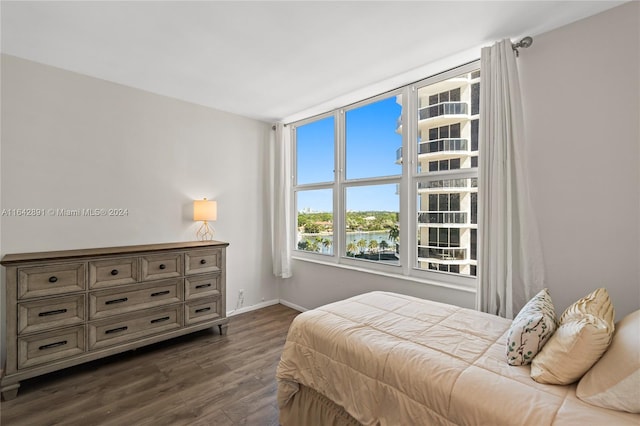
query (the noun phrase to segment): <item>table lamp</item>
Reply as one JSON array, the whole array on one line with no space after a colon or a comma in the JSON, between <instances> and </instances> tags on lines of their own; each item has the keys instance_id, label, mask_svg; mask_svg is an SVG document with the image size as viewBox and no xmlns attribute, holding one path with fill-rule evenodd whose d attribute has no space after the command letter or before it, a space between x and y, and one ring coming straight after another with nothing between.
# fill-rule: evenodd
<instances>
[{"instance_id":1,"label":"table lamp","mask_svg":"<svg viewBox=\"0 0 640 426\"><path fill-rule=\"evenodd\" d=\"M203 223L197 231L197 238L202 241L212 240L215 232L215 230L209 225L208 221L215 221L217 218L217 205L216 201L207 200L205 197L203 200L194 200L193 209L193 221L203 221Z\"/></svg>"}]
</instances>

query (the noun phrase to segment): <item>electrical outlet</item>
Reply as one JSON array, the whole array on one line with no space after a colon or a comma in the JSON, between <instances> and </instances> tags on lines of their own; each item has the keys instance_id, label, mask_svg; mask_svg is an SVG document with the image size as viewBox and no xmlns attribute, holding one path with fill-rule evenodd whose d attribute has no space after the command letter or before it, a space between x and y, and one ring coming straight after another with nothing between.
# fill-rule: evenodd
<instances>
[{"instance_id":1,"label":"electrical outlet","mask_svg":"<svg viewBox=\"0 0 640 426\"><path fill-rule=\"evenodd\" d=\"M239 289L238 292L238 296L237 300L236 309L242 308L244 304L244 289Z\"/></svg>"}]
</instances>

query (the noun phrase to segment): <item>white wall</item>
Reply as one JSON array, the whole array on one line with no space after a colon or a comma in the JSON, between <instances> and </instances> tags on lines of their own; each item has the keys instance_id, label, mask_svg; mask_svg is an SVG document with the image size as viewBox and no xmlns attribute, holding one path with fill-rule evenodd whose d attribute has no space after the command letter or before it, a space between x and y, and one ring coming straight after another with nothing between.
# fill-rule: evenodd
<instances>
[{"instance_id":1,"label":"white wall","mask_svg":"<svg viewBox=\"0 0 640 426\"><path fill-rule=\"evenodd\" d=\"M192 200L204 197L218 200L218 220L214 223L216 239L229 242L227 261L228 311L236 308L238 289L245 289L244 307L278 299L278 289L271 273L268 229L262 215L264 204L265 149L270 126L266 123L161 96L9 56L2 55L1 209L32 208L127 208L126 217L1 217L1 254L24 252L194 240L197 224L192 221Z\"/></svg>"},{"instance_id":2,"label":"white wall","mask_svg":"<svg viewBox=\"0 0 640 426\"><path fill-rule=\"evenodd\" d=\"M533 47L522 51L519 59L527 128L529 169L532 199L535 203L545 259L548 285L559 315L571 303L598 287L607 287L612 298L618 318L640 307L639 168L640 164L639 107L639 2L632 2L592 17L535 37ZM475 295L464 292L294 260L294 277L280 284L282 299L299 306L309 308L373 289L394 291L473 308Z\"/></svg>"},{"instance_id":3,"label":"white wall","mask_svg":"<svg viewBox=\"0 0 640 426\"><path fill-rule=\"evenodd\" d=\"M527 128L529 170L532 183L532 199L535 204L542 240L548 284L556 309L560 313L571 303L597 287L606 287L611 295L618 318L640 307L640 234L639 230L640 204L639 190L640 146L639 120L640 78L640 3L632 2L536 37L533 46L521 53L519 62Z\"/></svg>"},{"instance_id":4,"label":"white wall","mask_svg":"<svg viewBox=\"0 0 640 426\"><path fill-rule=\"evenodd\" d=\"M293 277L280 282L280 297L283 302L297 308L311 309L327 303L375 290L390 291L461 306L471 308L475 306L475 292L430 285L413 280L392 277L294 259L292 263Z\"/></svg>"}]
</instances>

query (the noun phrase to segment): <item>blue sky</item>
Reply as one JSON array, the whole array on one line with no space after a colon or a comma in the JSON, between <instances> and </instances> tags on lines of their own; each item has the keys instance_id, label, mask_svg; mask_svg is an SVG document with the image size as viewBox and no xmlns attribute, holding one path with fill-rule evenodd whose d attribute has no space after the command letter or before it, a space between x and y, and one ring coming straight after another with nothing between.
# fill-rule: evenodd
<instances>
[{"instance_id":1,"label":"blue sky","mask_svg":"<svg viewBox=\"0 0 640 426\"><path fill-rule=\"evenodd\" d=\"M396 151L401 145L401 136L395 132L397 120L401 113L401 108L394 96L346 112L346 167L347 179L353 179L379 176L400 175L401 167L395 163ZM334 158L334 120L332 116L297 128L297 148L298 184L328 182L333 181ZM398 211L399 203L394 184L369 188L365 187L351 188L347 191L347 209L359 211L368 210L377 210ZM315 191L300 194L297 209L310 208L316 211L331 211L331 191Z\"/></svg>"}]
</instances>

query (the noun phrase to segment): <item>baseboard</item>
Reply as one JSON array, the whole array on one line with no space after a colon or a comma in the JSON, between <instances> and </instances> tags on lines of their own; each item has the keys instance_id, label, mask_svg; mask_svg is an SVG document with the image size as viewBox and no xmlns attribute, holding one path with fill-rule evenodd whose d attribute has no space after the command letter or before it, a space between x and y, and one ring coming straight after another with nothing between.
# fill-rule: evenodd
<instances>
[{"instance_id":1,"label":"baseboard","mask_svg":"<svg viewBox=\"0 0 640 426\"><path fill-rule=\"evenodd\" d=\"M282 299L275 299L263 302L253 305L226 312L228 317L252 311L280 303L281 304L290 308L296 310L300 312L304 312L308 310L308 309Z\"/></svg>"},{"instance_id":2,"label":"baseboard","mask_svg":"<svg viewBox=\"0 0 640 426\"><path fill-rule=\"evenodd\" d=\"M231 311L227 311L227 317L228 317L248 312L266 307L280 303L279 299L275 299L266 301L253 305L236 309Z\"/></svg>"},{"instance_id":3,"label":"baseboard","mask_svg":"<svg viewBox=\"0 0 640 426\"><path fill-rule=\"evenodd\" d=\"M280 299L279 302L281 304L290 308L291 308L300 312L304 312L308 310L308 309L295 304L282 299Z\"/></svg>"}]
</instances>

